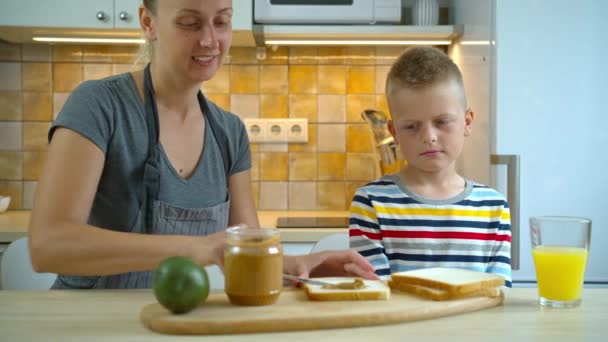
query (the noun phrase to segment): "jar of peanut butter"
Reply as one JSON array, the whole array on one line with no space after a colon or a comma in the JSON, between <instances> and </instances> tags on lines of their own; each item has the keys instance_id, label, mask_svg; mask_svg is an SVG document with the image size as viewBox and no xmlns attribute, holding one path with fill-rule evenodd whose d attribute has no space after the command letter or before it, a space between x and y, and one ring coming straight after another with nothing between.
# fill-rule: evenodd
<instances>
[{"instance_id":1,"label":"jar of peanut butter","mask_svg":"<svg viewBox=\"0 0 608 342\"><path fill-rule=\"evenodd\" d=\"M238 305L268 305L276 302L282 290L283 258L283 252L278 229L263 228L259 229L236 226L227 229L227 242L224 257L225 291L231 303Z\"/></svg>"}]
</instances>

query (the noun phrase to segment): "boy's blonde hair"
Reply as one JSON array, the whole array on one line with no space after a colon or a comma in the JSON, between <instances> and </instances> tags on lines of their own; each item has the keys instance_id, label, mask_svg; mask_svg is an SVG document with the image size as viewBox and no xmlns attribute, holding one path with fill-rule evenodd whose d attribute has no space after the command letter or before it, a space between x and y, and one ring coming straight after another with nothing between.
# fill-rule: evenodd
<instances>
[{"instance_id":1,"label":"boy's blonde hair","mask_svg":"<svg viewBox=\"0 0 608 342\"><path fill-rule=\"evenodd\" d=\"M464 109L466 106L466 100L462 75L457 65L442 51L436 48L428 46L414 46L406 49L392 65L387 76L385 93L389 99L394 91L405 88L410 89L419 89L434 85L441 82L450 81L455 81L460 86Z\"/></svg>"}]
</instances>

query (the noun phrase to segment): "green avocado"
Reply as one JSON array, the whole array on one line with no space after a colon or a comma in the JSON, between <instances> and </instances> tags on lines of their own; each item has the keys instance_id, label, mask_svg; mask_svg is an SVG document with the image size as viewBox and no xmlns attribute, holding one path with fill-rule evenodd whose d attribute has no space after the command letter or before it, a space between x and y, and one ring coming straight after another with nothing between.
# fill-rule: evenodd
<instances>
[{"instance_id":1,"label":"green avocado","mask_svg":"<svg viewBox=\"0 0 608 342\"><path fill-rule=\"evenodd\" d=\"M178 256L173 256L162 261L154 272L153 283L154 293L158 302L173 313L178 314L189 312L207 299L209 292L209 282L207 273L203 267L190 258Z\"/></svg>"}]
</instances>

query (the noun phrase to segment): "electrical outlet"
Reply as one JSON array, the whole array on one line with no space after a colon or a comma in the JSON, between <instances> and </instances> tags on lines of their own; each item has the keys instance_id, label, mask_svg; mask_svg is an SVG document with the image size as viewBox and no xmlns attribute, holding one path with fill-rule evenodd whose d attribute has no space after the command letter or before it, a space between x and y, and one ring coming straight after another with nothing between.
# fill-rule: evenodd
<instances>
[{"instance_id":1,"label":"electrical outlet","mask_svg":"<svg viewBox=\"0 0 608 342\"><path fill-rule=\"evenodd\" d=\"M265 142L266 138L267 130L267 124L266 120L260 119L244 119L244 122L250 142L255 143L260 143Z\"/></svg>"},{"instance_id":2,"label":"electrical outlet","mask_svg":"<svg viewBox=\"0 0 608 342\"><path fill-rule=\"evenodd\" d=\"M291 142L304 143L308 142L308 119L243 119L250 142L255 143L282 143Z\"/></svg>"},{"instance_id":3,"label":"electrical outlet","mask_svg":"<svg viewBox=\"0 0 608 342\"><path fill-rule=\"evenodd\" d=\"M287 124L286 120L280 119L266 119L266 128L265 142L270 143L283 143L287 142Z\"/></svg>"},{"instance_id":4,"label":"electrical outlet","mask_svg":"<svg viewBox=\"0 0 608 342\"><path fill-rule=\"evenodd\" d=\"M287 122L286 132L287 136L287 142L291 142L306 143L308 142L308 119L288 119Z\"/></svg>"}]
</instances>

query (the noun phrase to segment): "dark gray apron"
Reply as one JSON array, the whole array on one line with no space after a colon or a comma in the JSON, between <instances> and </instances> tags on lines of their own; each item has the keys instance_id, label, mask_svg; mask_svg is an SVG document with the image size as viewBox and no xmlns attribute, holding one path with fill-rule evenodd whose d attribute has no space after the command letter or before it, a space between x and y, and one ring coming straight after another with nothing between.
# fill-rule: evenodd
<instances>
[{"instance_id":1,"label":"dark gray apron","mask_svg":"<svg viewBox=\"0 0 608 342\"><path fill-rule=\"evenodd\" d=\"M225 230L228 224L230 201L228 197L225 202L206 208L182 208L169 205L158 200L160 185L160 175L159 132L158 115L149 63L144 71L144 93L145 99L146 121L148 128L148 157L145 163L143 181L142 204L135 223L128 231L133 233L167 235L207 235ZM148 288L152 287L153 278L151 270L143 272L133 272L104 276L70 276L60 275L52 288L88 288L105 289ZM203 112L206 116L209 127L218 144L223 159L226 178L226 184L228 175L227 146L226 138L218 127L218 123L200 90L197 96Z\"/></svg>"}]
</instances>

